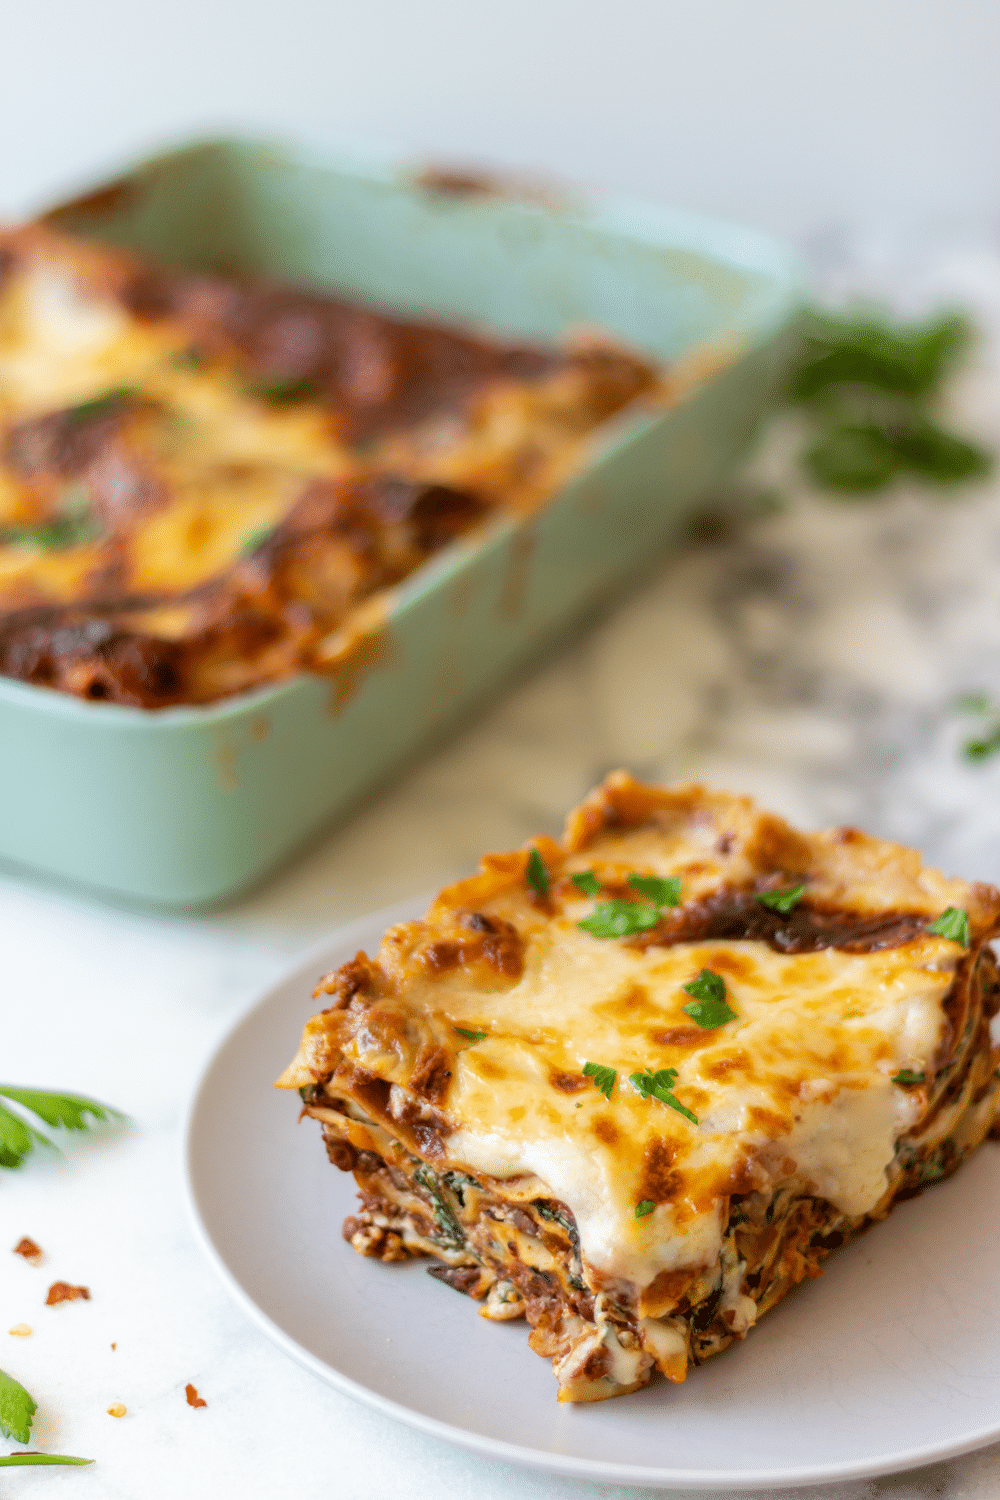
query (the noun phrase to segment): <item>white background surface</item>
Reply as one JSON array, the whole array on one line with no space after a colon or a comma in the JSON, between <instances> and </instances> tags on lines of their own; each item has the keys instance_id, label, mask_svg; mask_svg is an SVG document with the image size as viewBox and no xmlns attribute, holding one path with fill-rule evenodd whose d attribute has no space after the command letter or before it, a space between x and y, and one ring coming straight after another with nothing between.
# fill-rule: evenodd
<instances>
[{"instance_id":1,"label":"white background surface","mask_svg":"<svg viewBox=\"0 0 1000 1500\"><path fill-rule=\"evenodd\" d=\"M112 0L0 0L0 215L19 212L154 144L207 129L251 126L313 138L385 142L433 159L488 161L670 200L802 237L847 224L923 223L999 228L995 145L1000 137L1000 19L992 0L550 0Z\"/></svg>"},{"instance_id":2,"label":"white background surface","mask_svg":"<svg viewBox=\"0 0 1000 1500\"><path fill-rule=\"evenodd\" d=\"M37 1446L96 1456L93 1469L8 1472L2 1494L108 1500L257 1499L322 1492L348 1500L395 1494L422 1500L529 1500L624 1493L487 1465L380 1419L328 1389L270 1347L226 1300L194 1245L181 1211L177 1129L189 1087L214 1041L293 954L340 922L468 870L482 848L510 846L558 820L594 777L618 762L659 778L696 775L757 792L805 824L852 820L923 845L932 858L972 876L1000 879L1000 766L964 767L946 705L953 692L985 686L1000 694L1000 488L987 487L952 508L907 494L874 511L832 508L807 497L736 545L671 561L598 627L256 896L226 914L188 920L131 915L1 874L4 1077L94 1093L130 1112L130 1130L0 1182L0 1362L38 1396ZM994 235L1000 107L996 0L707 0L697 5L651 0L509 0L502 6L475 0L241 0L0 0L0 214L14 215L151 146L209 128L254 127L324 139L381 140L439 160L481 159L670 199L815 240L849 226L910 225ZM918 1474L820 1492L838 1500L996 1500L997 1450ZM978 249L903 291L912 303L966 293L995 328L1000 320L1000 265ZM968 381L959 405L969 423L1000 443L996 351ZM44 1309L44 1290L56 1277L91 1285L92 1302ZM49 1253L44 1269L24 1265L2 1247L30 1233ZM183 1401L191 1379L210 1403L194 1412ZM10 1339L3 1330L22 1319L37 1329L31 1339ZM104 1409L119 1399L130 1413L117 1423Z\"/></svg>"}]
</instances>

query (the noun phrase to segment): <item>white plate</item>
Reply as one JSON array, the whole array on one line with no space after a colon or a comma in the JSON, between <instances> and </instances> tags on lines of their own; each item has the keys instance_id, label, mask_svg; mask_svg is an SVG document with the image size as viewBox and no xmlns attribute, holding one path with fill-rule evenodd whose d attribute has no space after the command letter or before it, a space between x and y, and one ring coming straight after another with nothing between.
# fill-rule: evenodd
<instances>
[{"instance_id":1,"label":"white plate","mask_svg":"<svg viewBox=\"0 0 1000 1500\"><path fill-rule=\"evenodd\" d=\"M888 1221L829 1259L824 1277L797 1290L741 1343L692 1373L682 1387L659 1380L637 1394L595 1405L559 1406L549 1363L528 1350L524 1323L493 1324L477 1316L475 1304L426 1275L426 1261L387 1265L358 1257L340 1236L341 1220L354 1207L354 1179L328 1165L316 1124L296 1124L298 1100L271 1085L295 1051L303 1021L317 1008L309 995L316 976L365 947L373 952L387 923L415 914L412 904L370 918L336 937L263 998L224 1040L204 1073L188 1117L186 1156L190 1198L199 1237L225 1284L251 1317L287 1352L340 1390L411 1425L483 1455L595 1481L708 1488L769 1487L864 1477L926 1464L980 1447L1000 1436L1000 1146L988 1144L951 1180L898 1207Z\"/></svg>"}]
</instances>

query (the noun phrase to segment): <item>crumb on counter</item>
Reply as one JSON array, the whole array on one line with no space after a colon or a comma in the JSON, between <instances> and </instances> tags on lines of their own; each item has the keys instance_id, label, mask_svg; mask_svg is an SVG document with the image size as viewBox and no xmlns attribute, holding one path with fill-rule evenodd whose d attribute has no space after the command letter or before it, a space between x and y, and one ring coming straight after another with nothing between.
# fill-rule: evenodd
<instances>
[{"instance_id":1,"label":"crumb on counter","mask_svg":"<svg viewBox=\"0 0 1000 1500\"><path fill-rule=\"evenodd\" d=\"M21 1337L31 1336L33 1332L32 1327L26 1323L22 1322L14 1325L9 1329L9 1334L14 1336Z\"/></svg>"},{"instance_id":2,"label":"crumb on counter","mask_svg":"<svg viewBox=\"0 0 1000 1500\"><path fill-rule=\"evenodd\" d=\"M88 1287L72 1285L62 1281L56 1281L49 1287L45 1305L52 1306L65 1301L90 1300L90 1291Z\"/></svg>"},{"instance_id":3,"label":"crumb on counter","mask_svg":"<svg viewBox=\"0 0 1000 1500\"><path fill-rule=\"evenodd\" d=\"M107 1413L113 1417L118 1418L124 1417L127 1413L127 1408L122 1402L115 1402L107 1408Z\"/></svg>"},{"instance_id":4,"label":"crumb on counter","mask_svg":"<svg viewBox=\"0 0 1000 1500\"><path fill-rule=\"evenodd\" d=\"M23 1236L13 1248L14 1253L24 1258L27 1262L37 1265L42 1261L44 1252L40 1246L29 1237Z\"/></svg>"},{"instance_id":5,"label":"crumb on counter","mask_svg":"<svg viewBox=\"0 0 1000 1500\"><path fill-rule=\"evenodd\" d=\"M112 1342L110 1346L112 1351L115 1351L117 1348L117 1344L116 1342Z\"/></svg>"},{"instance_id":6,"label":"crumb on counter","mask_svg":"<svg viewBox=\"0 0 1000 1500\"><path fill-rule=\"evenodd\" d=\"M187 1383L185 1387L185 1392L187 1403L191 1408L207 1407L207 1402L201 1397L200 1397L196 1388L193 1384Z\"/></svg>"}]
</instances>

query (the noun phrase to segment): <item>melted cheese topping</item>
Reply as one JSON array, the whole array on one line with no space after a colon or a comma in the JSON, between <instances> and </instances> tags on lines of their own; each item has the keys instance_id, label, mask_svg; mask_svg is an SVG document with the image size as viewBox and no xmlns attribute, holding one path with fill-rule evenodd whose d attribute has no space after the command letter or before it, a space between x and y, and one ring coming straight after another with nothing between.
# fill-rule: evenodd
<instances>
[{"instance_id":1,"label":"melted cheese topping","mask_svg":"<svg viewBox=\"0 0 1000 1500\"><path fill-rule=\"evenodd\" d=\"M710 942L638 951L615 940L595 940L575 925L593 906L581 899L555 920L535 924L527 943L523 978L511 988L491 995L456 972L410 991L410 1014L429 1006L432 1032L454 1044L454 1027L488 1031L487 1040L460 1046L447 1096L447 1115L458 1126L447 1142L448 1160L501 1179L534 1173L576 1217L584 1259L604 1275L646 1287L661 1270L714 1264L721 1245L720 1201L727 1193L797 1177L850 1216L864 1215L882 1196L897 1137L917 1121L918 1098L890 1082L900 1066L923 1070L939 1044L942 1000L952 982L958 949L948 940L926 936L897 949L861 956L830 950L794 956L780 955L761 942ZM704 966L723 976L737 1020L715 1030L698 1029L682 1009L691 1000L682 988ZM696 1126L656 1099L644 1099L628 1081L629 1073L676 1067L675 1096L699 1118ZM580 1074L586 1061L612 1066L619 1072L610 1101L589 1083L581 1092L565 1093L552 1080ZM657 1191L644 1177L651 1154L677 1175L672 1200L637 1218L636 1205ZM393 1070L377 1039L365 1028L347 1047L345 1055L388 1078Z\"/></svg>"}]
</instances>

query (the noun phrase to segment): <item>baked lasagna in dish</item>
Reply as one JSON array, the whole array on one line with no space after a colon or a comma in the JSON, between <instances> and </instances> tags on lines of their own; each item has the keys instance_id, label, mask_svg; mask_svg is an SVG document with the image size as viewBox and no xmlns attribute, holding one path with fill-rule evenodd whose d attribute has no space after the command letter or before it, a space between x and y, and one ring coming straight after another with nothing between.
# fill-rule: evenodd
<instances>
[{"instance_id":1,"label":"baked lasagna in dish","mask_svg":"<svg viewBox=\"0 0 1000 1500\"><path fill-rule=\"evenodd\" d=\"M0 673L88 698L147 707L208 702L309 668L334 671L370 626L390 588L446 543L497 514L525 513L545 502L575 468L585 442L604 421L641 397L658 404L669 397L663 372L599 334L547 349L403 319L312 291L170 268L36 224L0 234Z\"/></svg>"},{"instance_id":2,"label":"baked lasagna in dish","mask_svg":"<svg viewBox=\"0 0 1000 1500\"><path fill-rule=\"evenodd\" d=\"M374 958L361 953L318 983L325 1008L311 1020L279 1087L301 1091L305 1114L320 1121L331 1163L356 1175L361 1202L343 1232L358 1253L388 1261L433 1256L432 1275L479 1302L483 1317L528 1320L531 1348L552 1360L561 1401L596 1401L643 1387L657 1369L672 1382L740 1337L802 1279L818 1276L829 1253L927 1185L947 1176L995 1129L1000 1111L1000 1049L996 1026L1000 987L990 941L1000 929L1000 892L924 869L917 853L848 828L802 835L746 798L701 789L658 790L617 772L570 815L562 842L540 837L526 850L485 856L480 873L442 891L423 919L390 928Z\"/></svg>"}]
</instances>

